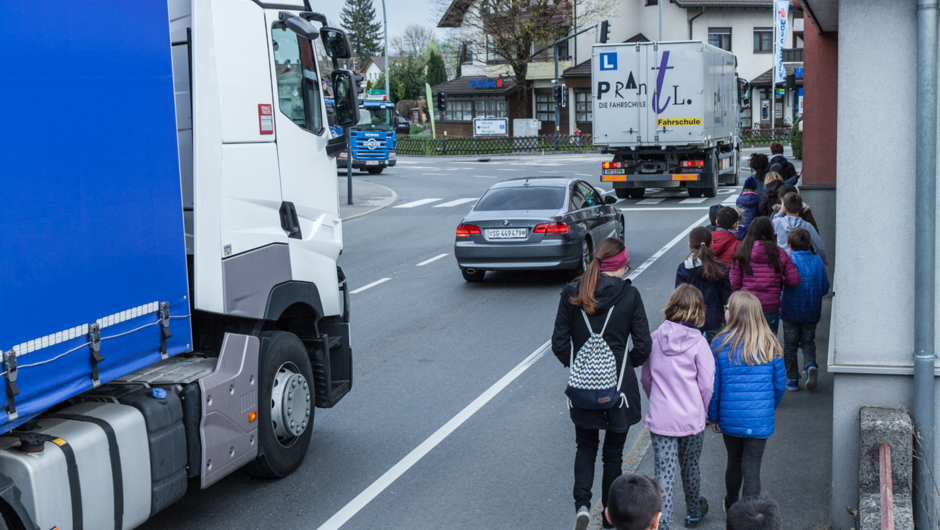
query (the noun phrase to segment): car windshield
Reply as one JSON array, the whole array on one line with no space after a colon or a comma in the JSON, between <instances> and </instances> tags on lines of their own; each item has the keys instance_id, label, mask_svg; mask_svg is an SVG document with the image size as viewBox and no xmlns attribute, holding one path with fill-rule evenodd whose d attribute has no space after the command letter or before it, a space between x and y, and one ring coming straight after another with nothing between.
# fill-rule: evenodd
<instances>
[{"instance_id":1,"label":"car windshield","mask_svg":"<svg viewBox=\"0 0 940 530\"><path fill-rule=\"evenodd\" d=\"M563 207L565 195L565 188L561 187L529 186L518 186L520 187L495 188L488 190L476 205L473 211L529 210L557 210Z\"/></svg>"},{"instance_id":2,"label":"car windshield","mask_svg":"<svg viewBox=\"0 0 940 530\"><path fill-rule=\"evenodd\" d=\"M389 131L393 130L393 126L394 108L385 108L370 106L360 106L359 112L360 118L358 124L353 128L356 130L364 130L373 131L378 130L385 131Z\"/></svg>"}]
</instances>

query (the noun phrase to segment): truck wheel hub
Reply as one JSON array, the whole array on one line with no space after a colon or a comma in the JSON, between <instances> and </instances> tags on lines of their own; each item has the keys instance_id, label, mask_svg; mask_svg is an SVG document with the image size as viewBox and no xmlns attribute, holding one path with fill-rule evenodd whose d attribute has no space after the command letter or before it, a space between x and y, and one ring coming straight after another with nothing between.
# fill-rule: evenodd
<instances>
[{"instance_id":1,"label":"truck wheel hub","mask_svg":"<svg viewBox=\"0 0 940 530\"><path fill-rule=\"evenodd\" d=\"M287 364L280 367L273 383L271 404L272 408L271 415L272 426L279 441L286 442L301 435L306 428L309 420L311 402L309 385L303 376L295 371L292 366Z\"/></svg>"}]
</instances>

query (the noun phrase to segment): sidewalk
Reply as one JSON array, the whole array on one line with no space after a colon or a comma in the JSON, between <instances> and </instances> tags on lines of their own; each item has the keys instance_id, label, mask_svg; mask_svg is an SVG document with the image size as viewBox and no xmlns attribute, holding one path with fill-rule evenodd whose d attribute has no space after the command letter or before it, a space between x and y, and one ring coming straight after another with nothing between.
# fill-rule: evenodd
<instances>
[{"instance_id":1,"label":"sidewalk","mask_svg":"<svg viewBox=\"0 0 940 530\"><path fill-rule=\"evenodd\" d=\"M383 209L396 202L398 193L386 187L361 178L353 177L353 205L348 205L348 186L346 177L338 177L340 217L342 221L347 221L368 215Z\"/></svg>"},{"instance_id":2,"label":"sidewalk","mask_svg":"<svg viewBox=\"0 0 940 530\"><path fill-rule=\"evenodd\" d=\"M762 490L779 504L784 520L783 528L816 530L829 529L832 497L832 411L833 404L832 377L826 373L832 296L823 300L822 318L817 328L816 338L819 372L818 387L811 392L802 387L806 380L801 378L801 391L787 392L776 412L774 433L768 440L763 459L761 473ZM707 426L704 447L700 462L701 474L701 495L707 498L710 506L709 513L698 528L709 530L723 530L727 526L722 504L725 494L724 475L727 455L720 435L714 433ZM677 472L674 494L673 529L684 528L685 506L681 478ZM624 472L634 472L655 477L653 452L651 447L637 464L628 457L624 464ZM592 511L592 529L599 528L599 511L598 507ZM778 337L782 339L782 326ZM641 423L633 428L643 428Z\"/></svg>"}]
</instances>

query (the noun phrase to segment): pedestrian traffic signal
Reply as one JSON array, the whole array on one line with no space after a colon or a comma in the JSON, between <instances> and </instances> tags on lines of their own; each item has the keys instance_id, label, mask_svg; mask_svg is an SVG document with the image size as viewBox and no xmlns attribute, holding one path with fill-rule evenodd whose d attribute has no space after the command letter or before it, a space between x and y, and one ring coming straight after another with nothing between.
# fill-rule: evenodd
<instances>
[{"instance_id":1,"label":"pedestrian traffic signal","mask_svg":"<svg viewBox=\"0 0 940 530\"><path fill-rule=\"evenodd\" d=\"M600 23L599 42L603 44L607 43L609 39L609 21L605 20Z\"/></svg>"},{"instance_id":2,"label":"pedestrian traffic signal","mask_svg":"<svg viewBox=\"0 0 940 530\"><path fill-rule=\"evenodd\" d=\"M568 93L566 85L562 85L560 86L561 90L561 101L560 106L563 107L567 107L568 101Z\"/></svg>"}]
</instances>

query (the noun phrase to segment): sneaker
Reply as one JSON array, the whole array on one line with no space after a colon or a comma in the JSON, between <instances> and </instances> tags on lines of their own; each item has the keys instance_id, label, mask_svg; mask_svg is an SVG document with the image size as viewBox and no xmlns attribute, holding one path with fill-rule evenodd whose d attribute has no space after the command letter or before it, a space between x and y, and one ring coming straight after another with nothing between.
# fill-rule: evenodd
<instances>
[{"instance_id":1,"label":"sneaker","mask_svg":"<svg viewBox=\"0 0 940 530\"><path fill-rule=\"evenodd\" d=\"M813 390L817 387L818 367L814 364L809 364L806 369L806 374L807 380L805 385L807 390Z\"/></svg>"},{"instance_id":2,"label":"sneaker","mask_svg":"<svg viewBox=\"0 0 940 530\"><path fill-rule=\"evenodd\" d=\"M574 530L587 530L590 523L590 508L586 506L581 506L578 510Z\"/></svg>"},{"instance_id":3,"label":"sneaker","mask_svg":"<svg viewBox=\"0 0 940 530\"><path fill-rule=\"evenodd\" d=\"M786 384L786 390L791 391L796 391L800 390L799 383L799 379L787 379Z\"/></svg>"},{"instance_id":4,"label":"sneaker","mask_svg":"<svg viewBox=\"0 0 940 530\"><path fill-rule=\"evenodd\" d=\"M709 507L707 500L703 497L700 497L699 506L699 512L695 517L686 515L685 527L689 528L693 528L698 526L704 517L707 515Z\"/></svg>"}]
</instances>

